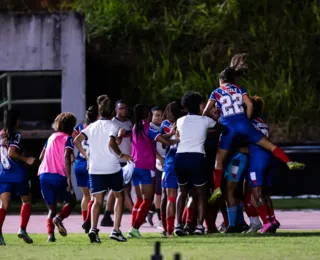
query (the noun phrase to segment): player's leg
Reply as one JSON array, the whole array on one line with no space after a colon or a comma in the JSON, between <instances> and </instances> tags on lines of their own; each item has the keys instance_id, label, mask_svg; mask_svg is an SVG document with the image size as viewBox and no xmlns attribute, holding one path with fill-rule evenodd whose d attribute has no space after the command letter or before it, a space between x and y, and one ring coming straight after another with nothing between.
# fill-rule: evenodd
<instances>
[{"instance_id":1,"label":"player's leg","mask_svg":"<svg viewBox=\"0 0 320 260\"><path fill-rule=\"evenodd\" d=\"M176 211L177 190L177 188L170 188L173 186L169 185L166 191L167 195L167 200L166 217L166 221L167 225L166 229L167 231L167 235L170 236L173 234L174 228L174 223Z\"/></svg>"},{"instance_id":2,"label":"player's leg","mask_svg":"<svg viewBox=\"0 0 320 260\"><path fill-rule=\"evenodd\" d=\"M104 215L100 223L100 226L107 227L111 227L115 224L114 223L111 217L112 212L114 207L115 201L115 196L112 191L109 191L107 198L106 204L106 208L104 214Z\"/></svg>"},{"instance_id":3,"label":"player's leg","mask_svg":"<svg viewBox=\"0 0 320 260\"><path fill-rule=\"evenodd\" d=\"M88 205L91 199L91 196L90 191L88 187L81 187L82 194L81 207L83 222L85 222L87 218L88 211Z\"/></svg>"},{"instance_id":4,"label":"player's leg","mask_svg":"<svg viewBox=\"0 0 320 260\"><path fill-rule=\"evenodd\" d=\"M184 227L182 223L182 217L186 202L186 201L188 194L188 182L186 183L180 183L181 179L178 175L179 187L180 189L177 197L176 206L176 223L177 223L174 229L174 233L178 236L182 236L186 235L184 229Z\"/></svg>"},{"instance_id":5,"label":"player's leg","mask_svg":"<svg viewBox=\"0 0 320 260\"><path fill-rule=\"evenodd\" d=\"M22 203L20 214L21 221L20 224L20 228L18 232L18 237L23 239L27 244L33 243L33 241L29 236L26 230L31 214L31 203L32 199L31 194L29 190L29 183L28 181L24 181L23 183L16 184L17 188L16 190L18 195L20 195Z\"/></svg>"},{"instance_id":6,"label":"player's leg","mask_svg":"<svg viewBox=\"0 0 320 260\"><path fill-rule=\"evenodd\" d=\"M116 199L115 201L114 212L114 225L112 233L110 234L110 238L119 242L126 242L127 240L122 234L121 230L120 229L121 223L124 207L124 194L123 175L122 170L117 173L109 175L109 187L113 192Z\"/></svg>"},{"instance_id":7,"label":"player's leg","mask_svg":"<svg viewBox=\"0 0 320 260\"><path fill-rule=\"evenodd\" d=\"M186 210L186 223L184 227L185 233L190 234L194 234L195 229L197 225L197 193L195 187L192 183L189 183L188 186L188 196L187 198L185 210Z\"/></svg>"},{"instance_id":8,"label":"player's leg","mask_svg":"<svg viewBox=\"0 0 320 260\"><path fill-rule=\"evenodd\" d=\"M164 183L165 183L165 179L163 182L162 196L161 203L161 220L163 232L162 233L165 237L167 234L167 224L166 219L167 199L166 187Z\"/></svg>"},{"instance_id":9,"label":"player's leg","mask_svg":"<svg viewBox=\"0 0 320 260\"><path fill-rule=\"evenodd\" d=\"M162 187L162 172L157 170L156 171L156 183L155 196L154 200L155 210L156 213L158 218L158 226L157 224L158 228L161 223L161 218L160 209L161 205Z\"/></svg>"},{"instance_id":10,"label":"player's leg","mask_svg":"<svg viewBox=\"0 0 320 260\"><path fill-rule=\"evenodd\" d=\"M127 184L129 185L126 185L124 189L125 203L126 208L127 208L131 213L134 205L133 202L131 195L131 183Z\"/></svg>"},{"instance_id":11,"label":"player's leg","mask_svg":"<svg viewBox=\"0 0 320 260\"><path fill-rule=\"evenodd\" d=\"M5 246L6 244L3 237L2 230L3 224L5 220L10 204L11 198L11 184L1 183L0 186L0 202L1 200L0 209L0 247L1 245Z\"/></svg>"},{"instance_id":12,"label":"player's leg","mask_svg":"<svg viewBox=\"0 0 320 260\"><path fill-rule=\"evenodd\" d=\"M96 188L98 189L93 189L93 194L94 202L92 206L91 213L91 228L88 234L88 235L90 239L91 243L101 243L101 241L99 237L99 229L97 228L100 211L105 195L106 189L100 189ZM98 176L101 177L103 176Z\"/></svg>"}]
</instances>

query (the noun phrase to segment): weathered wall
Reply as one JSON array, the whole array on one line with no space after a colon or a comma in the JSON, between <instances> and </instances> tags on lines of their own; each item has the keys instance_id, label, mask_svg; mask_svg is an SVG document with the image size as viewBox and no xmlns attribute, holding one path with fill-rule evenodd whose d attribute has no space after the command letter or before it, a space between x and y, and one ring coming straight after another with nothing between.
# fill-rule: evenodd
<instances>
[{"instance_id":1,"label":"weathered wall","mask_svg":"<svg viewBox=\"0 0 320 260\"><path fill-rule=\"evenodd\" d=\"M84 17L76 13L68 12L70 13L49 13L37 13L33 14L23 13L0 13L0 71L21 71L62 70L62 111L68 111L74 113L80 121L84 118L85 106L85 34Z\"/></svg>"}]
</instances>

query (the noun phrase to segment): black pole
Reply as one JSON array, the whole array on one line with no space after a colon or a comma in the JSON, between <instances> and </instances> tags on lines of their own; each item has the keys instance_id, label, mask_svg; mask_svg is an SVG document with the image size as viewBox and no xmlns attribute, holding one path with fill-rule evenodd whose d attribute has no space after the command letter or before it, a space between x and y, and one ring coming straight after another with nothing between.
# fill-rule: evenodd
<instances>
[{"instance_id":1,"label":"black pole","mask_svg":"<svg viewBox=\"0 0 320 260\"><path fill-rule=\"evenodd\" d=\"M163 258L161 254L160 253L160 242L156 241L158 242L155 242L155 254L150 258L153 260L162 260Z\"/></svg>"},{"instance_id":2,"label":"black pole","mask_svg":"<svg viewBox=\"0 0 320 260\"><path fill-rule=\"evenodd\" d=\"M177 252L174 256L174 260L180 260L181 258L180 254L178 253Z\"/></svg>"}]
</instances>

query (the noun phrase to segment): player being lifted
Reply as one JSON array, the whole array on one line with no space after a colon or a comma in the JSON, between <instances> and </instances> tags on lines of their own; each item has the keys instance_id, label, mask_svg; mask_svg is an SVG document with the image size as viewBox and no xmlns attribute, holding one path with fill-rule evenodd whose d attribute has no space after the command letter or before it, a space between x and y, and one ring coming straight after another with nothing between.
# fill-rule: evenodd
<instances>
[{"instance_id":1,"label":"player being lifted","mask_svg":"<svg viewBox=\"0 0 320 260\"><path fill-rule=\"evenodd\" d=\"M306 166L301 163L291 161L282 149L270 142L267 137L253 127L249 120L251 118L253 111L253 105L245 89L237 85L236 82L243 74L243 70L232 67L228 67L220 73L220 87L211 93L209 100L204 111L205 116L216 104L221 113L220 122L227 129L222 133L216 159L214 174L214 191L208 202L213 203L215 200L222 195L220 187L223 174L224 163L230 149L231 149L236 137L241 136L245 138L249 143L256 144L273 153L274 156L286 163L290 170L302 169ZM244 107L244 106L246 106L246 113Z\"/></svg>"}]
</instances>

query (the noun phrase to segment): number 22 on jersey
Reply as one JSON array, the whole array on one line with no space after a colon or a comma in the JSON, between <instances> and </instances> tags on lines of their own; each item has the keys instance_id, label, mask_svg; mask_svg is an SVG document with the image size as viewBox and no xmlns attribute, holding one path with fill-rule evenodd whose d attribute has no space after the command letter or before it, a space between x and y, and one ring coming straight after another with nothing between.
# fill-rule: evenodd
<instances>
[{"instance_id":1,"label":"number 22 on jersey","mask_svg":"<svg viewBox=\"0 0 320 260\"><path fill-rule=\"evenodd\" d=\"M230 96L229 95L223 96L220 99L221 107L223 114L223 116L229 116L237 114L244 113L242 95L238 93L237 93Z\"/></svg>"}]
</instances>

